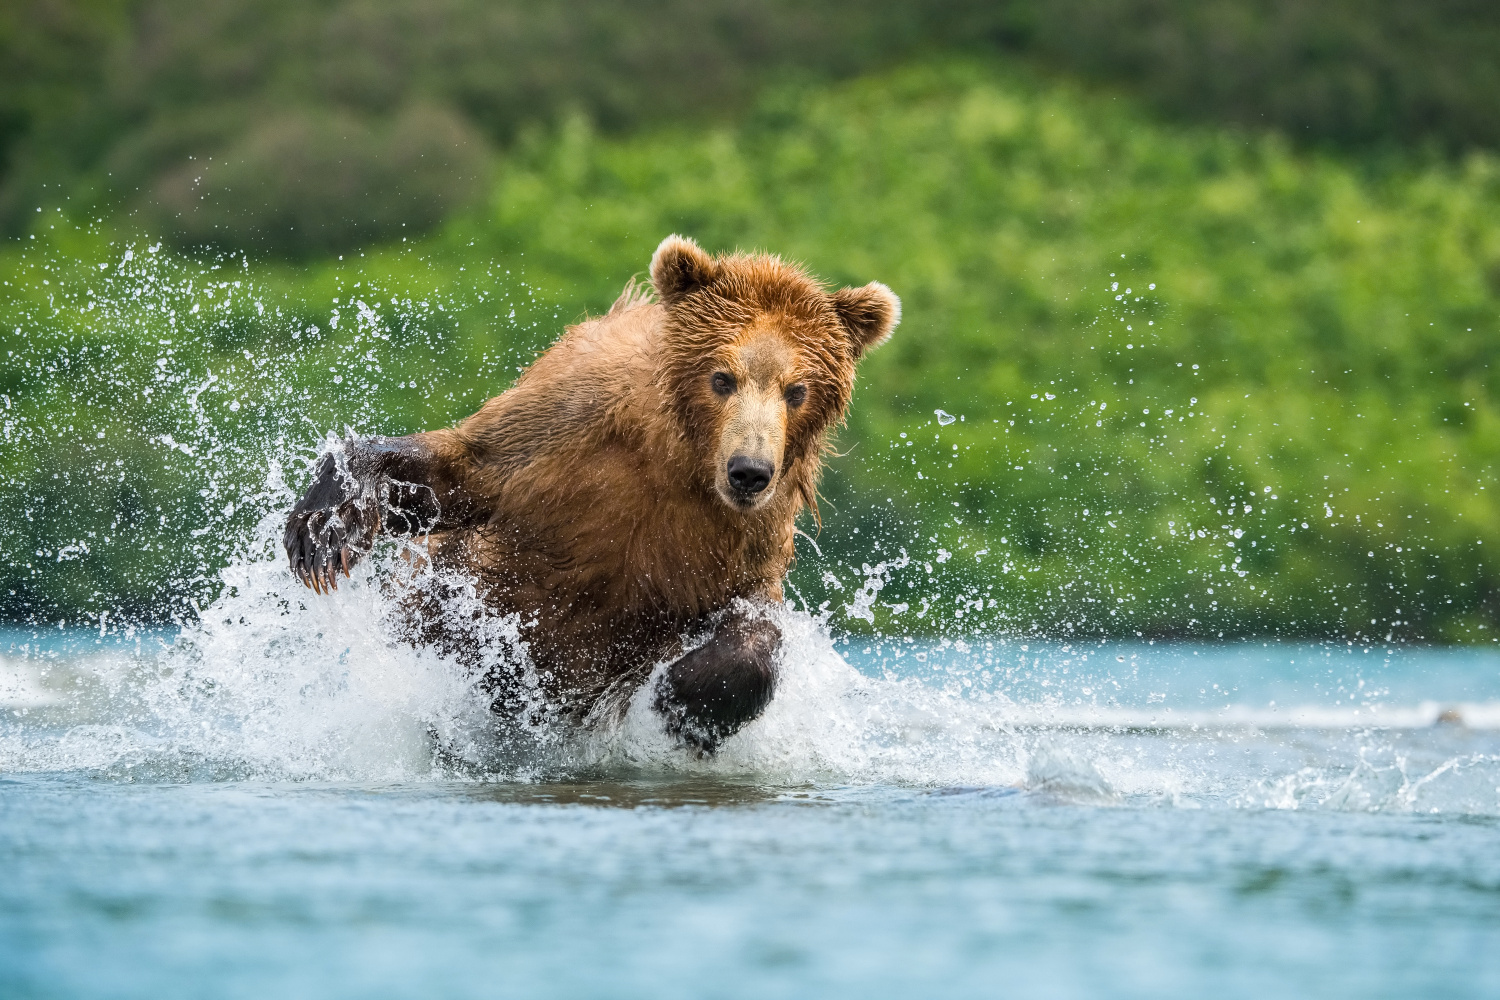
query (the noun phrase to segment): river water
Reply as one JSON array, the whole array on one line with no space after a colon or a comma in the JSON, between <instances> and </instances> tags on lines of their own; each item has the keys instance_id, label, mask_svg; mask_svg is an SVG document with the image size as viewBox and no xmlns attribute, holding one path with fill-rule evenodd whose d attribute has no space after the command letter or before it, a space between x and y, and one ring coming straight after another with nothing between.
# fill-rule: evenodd
<instances>
[{"instance_id":1,"label":"river water","mask_svg":"<svg viewBox=\"0 0 1500 1000\"><path fill-rule=\"evenodd\" d=\"M279 563L252 561L230 568L226 596L180 630L13 630L0 636L0 997L340 997L1309 996L1500 996L1500 652L1377 645L1064 643L1006 637L850 639L802 611L779 612L787 639L779 694L766 714L705 761L671 747L642 703L612 729L585 737L496 723L460 668L396 639L373 569L325 600L295 588ZM478 623L495 656L514 656L519 636L505 621Z\"/></svg>"}]
</instances>

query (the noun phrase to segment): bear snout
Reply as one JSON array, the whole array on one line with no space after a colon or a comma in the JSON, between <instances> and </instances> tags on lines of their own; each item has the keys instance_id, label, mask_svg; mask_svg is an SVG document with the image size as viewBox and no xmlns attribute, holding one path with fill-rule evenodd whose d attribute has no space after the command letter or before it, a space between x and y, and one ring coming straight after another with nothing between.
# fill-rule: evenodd
<instances>
[{"instance_id":1,"label":"bear snout","mask_svg":"<svg viewBox=\"0 0 1500 1000\"><path fill-rule=\"evenodd\" d=\"M747 499L763 492L770 484L774 476L775 468L774 464L768 460L742 455L734 455L727 463L727 476L732 489L738 495Z\"/></svg>"}]
</instances>

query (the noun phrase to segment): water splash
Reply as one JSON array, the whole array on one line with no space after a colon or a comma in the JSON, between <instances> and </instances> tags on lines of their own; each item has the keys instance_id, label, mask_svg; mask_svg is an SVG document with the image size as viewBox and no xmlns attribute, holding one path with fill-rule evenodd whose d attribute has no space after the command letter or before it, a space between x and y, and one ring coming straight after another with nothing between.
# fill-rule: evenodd
<instances>
[{"instance_id":1,"label":"water splash","mask_svg":"<svg viewBox=\"0 0 1500 1000\"><path fill-rule=\"evenodd\" d=\"M112 781L511 781L668 776L747 780L766 787L889 785L947 789L1018 790L1038 801L1094 806L1122 804L1500 814L1500 714L1492 701L1463 706L1438 725L1442 702L1411 708L1368 705L1252 709L1243 699L1216 705L1207 677L1226 677L1222 660L1192 675L1197 650L1054 645L1000 639L922 643L902 637L866 646L830 631L831 612L815 615L786 605L772 610L784 636L781 684L769 709L707 760L671 743L642 688L619 719L583 732L555 725L528 708L502 719L474 680L477 670L527 671L525 631L512 619L489 613L466 580L435 577L398 544L386 545L334 594L318 596L302 587L270 551L280 520L274 507L260 520L250 551L222 573L220 597L169 638L144 636L82 655L47 656L33 639L0 663L0 772L64 772ZM464 664L409 642L400 610L406 592L423 586L443 595L442 611L471 630L480 653ZM1206 687L1202 699L1156 697L1168 677Z\"/></svg>"},{"instance_id":2,"label":"water splash","mask_svg":"<svg viewBox=\"0 0 1500 1000\"><path fill-rule=\"evenodd\" d=\"M1306 768L1262 784L1242 797L1242 805L1275 809L1309 809L1377 813L1455 813L1475 815L1500 815L1500 756L1490 753L1466 753L1444 758L1421 752L1411 755L1385 747L1363 749L1353 768Z\"/></svg>"}]
</instances>

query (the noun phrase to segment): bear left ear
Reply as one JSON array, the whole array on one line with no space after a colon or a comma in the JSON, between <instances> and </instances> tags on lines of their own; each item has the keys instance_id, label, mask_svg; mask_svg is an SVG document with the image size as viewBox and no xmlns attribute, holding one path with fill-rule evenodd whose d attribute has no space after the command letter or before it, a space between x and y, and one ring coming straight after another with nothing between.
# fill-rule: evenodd
<instances>
[{"instance_id":1,"label":"bear left ear","mask_svg":"<svg viewBox=\"0 0 1500 1000\"><path fill-rule=\"evenodd\" d=\"M860 288L842 288L833 295L835 310L849 334L855 359L884 342L900 322L902 306L899 299L885 284L873 282Z\"/></svg>"},{"instance_id":2,"label":"bear left ear","mask_svg":"<svg viewBox=\"0 0 1500 1000\"><path fill-rule=\"evenodd\" d=\"M692 292L710 283L717 275L717 266L712 258L691 239L674 234L664 239L653 254L650 270L652 284L662 304L671 305Z\"/></svg>"}]
</instances>

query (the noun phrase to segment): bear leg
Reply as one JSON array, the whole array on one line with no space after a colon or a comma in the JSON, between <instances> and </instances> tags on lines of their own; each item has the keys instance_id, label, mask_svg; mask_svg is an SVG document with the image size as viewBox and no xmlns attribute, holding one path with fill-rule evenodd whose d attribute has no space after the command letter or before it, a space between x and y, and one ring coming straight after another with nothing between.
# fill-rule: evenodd
<instances>
[{"instance_id":1,"label":"bear leg","mask_svg":"<svg viewBox=\"0 0 1500 1000\"><path fill-rule=\"evenodd\" d=\"M672 663L658 681L653 707L664 717L668 733L704 754L712 754L724 740L761 714L772 698L776 681L775 655L781 643L781 632L775 624L762 618L751 619L732 613L721 622L708 642Z\"/></svg>"},{"instance_id":2,"label":"bear leg","mask_svg":"<svg viewBox=\"0 0 1500 1000\"><path fill-rule=\"evenodd\" d=\"M451 442L452 432L435 432L399 438L349 438L341 451L325 454L317 466L314 481L289 515L283 541L293 573L308 586L319 591L337 589L337 570L346 573L373 545L377 533L411 536L483 523L487 503L467 490L464 452Z\"/></svg>"}]
</instances>

